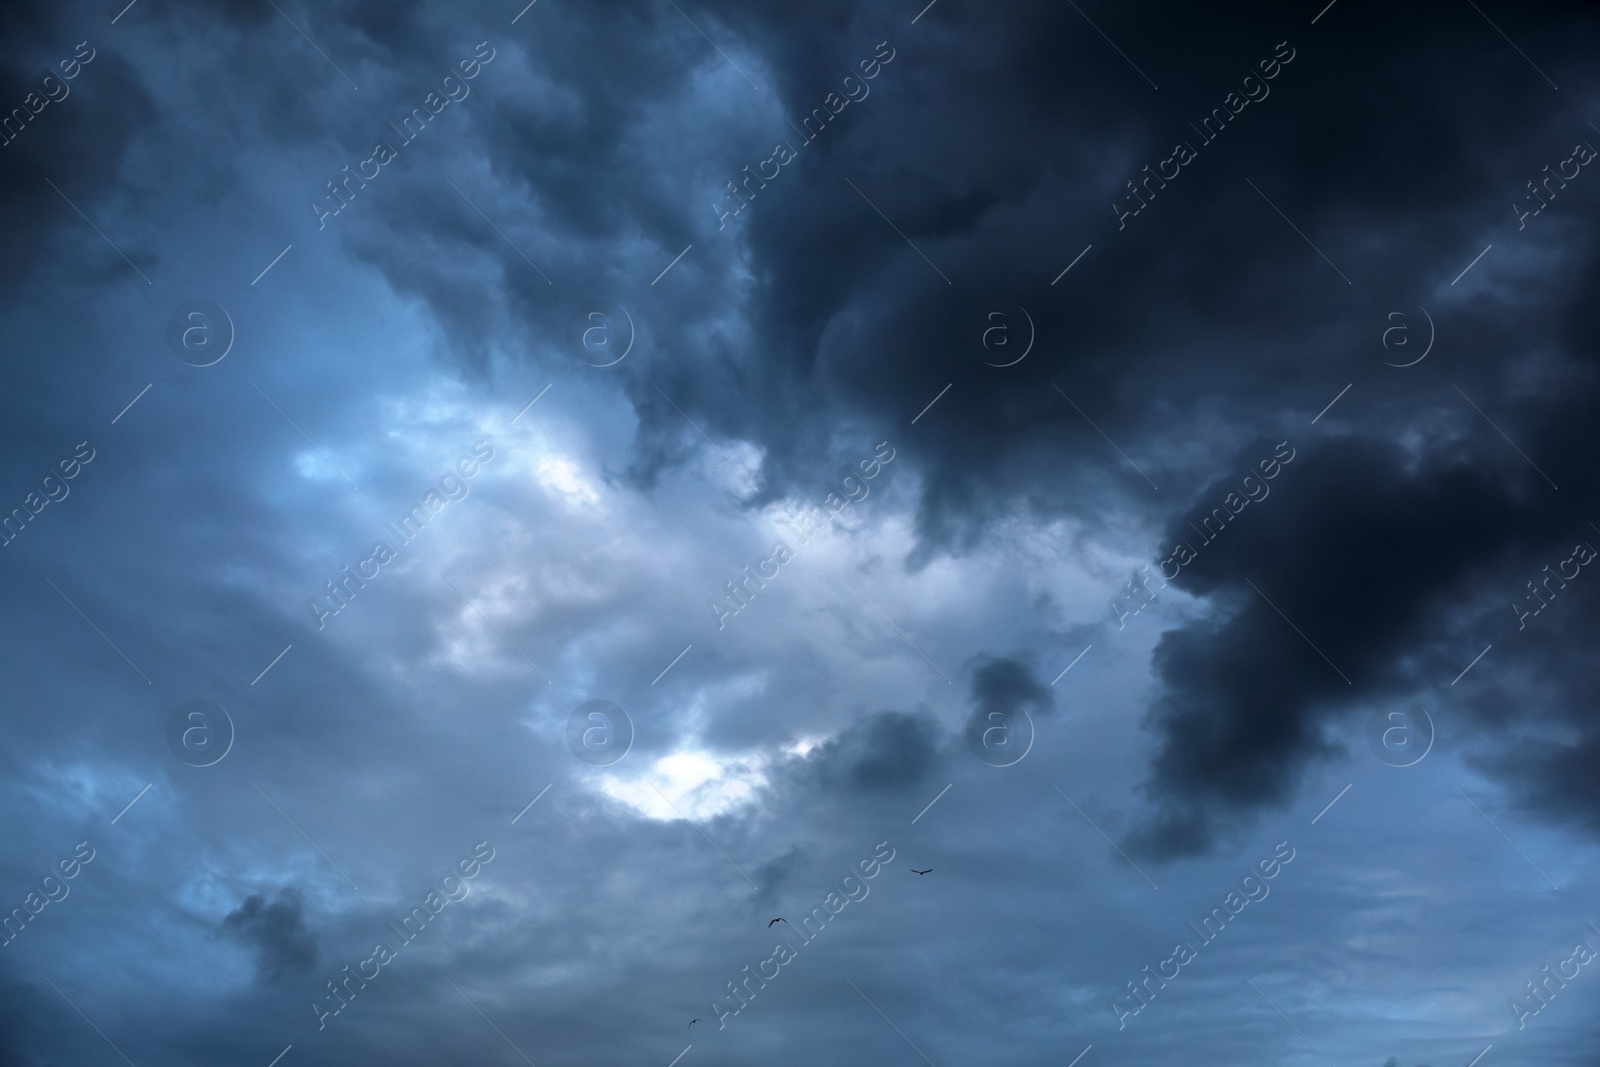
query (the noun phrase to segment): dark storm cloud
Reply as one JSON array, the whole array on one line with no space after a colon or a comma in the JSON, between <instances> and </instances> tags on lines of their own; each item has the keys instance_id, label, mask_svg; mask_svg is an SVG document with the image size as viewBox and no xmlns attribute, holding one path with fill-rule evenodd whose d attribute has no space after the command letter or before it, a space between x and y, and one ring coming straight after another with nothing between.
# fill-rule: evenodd
<instances>
[{"instance_id":1,"label":"dark storm cloud","mask_svg":"<svg viewBox=\"0 0 1600 1067\"><path fill-rule=\"evenodd\" d=\"M252 894L224 918L222 928L231 937L251 948L256 954L259 980L269 984L286 977L304 974L312 969L317 959L317 942L306 923L304 895L293 886L280 889L275 900L269 904L263 894Z\"/></svg>"},{"instance_id":2,"label":"dark storm cloud","mask_svg":"<svg viewBox=\"0 0 1600 1067\"><path fill-rule=\"evenodd\" d=\"M956 384L927 425L908 430L926 478L916 558L975 545L997 500L1020 499L1044 514L1068 511L1092 519L1112 496L1154 515L1154 499L1087 421L1050 387L1055 382L1157 482L1203 480L1227 454L1205 438L1187 452L1185 397L1219 390L1270 422L1286 389L1320 395L1321 379L1305 384L1307 356L1349 348L1350 322L1420 293L1425 279L1468 258L1475 232L1505 216L1504 195L1522 184L1502 142L1565 144L1572 115L1553 113L1546 86L1512 56L1466 86L1436 75L1482 47L1469 20L1420 57L1347 29L1313 39L1262 4L1221 19L1196 9L1167 13L1146 47L1148 69L1162 69L1167 91L1157 98L1066 10L1034 8L1002 22L956 8L930 33L903 44L868 98L850 107L770 188L755 195L735 232L758 264L748 320L756 343L743 343L709 321L719 313L689 294L663 322L658 289L635 285L665 351L692 344L711 358L649 371L696 423L767 447L763 476L772 493L820 484L836 443L809 421L779 417L792 409L830 408L834 420L903 427L950 380ZM773 137L789 137L778 117L804 114L850 56L882 35L906 39L862 14L830 36L827 47L780 35L763 15L724 8L721 16L761 45L782 94ZM1153 164L1207 112L1287 36L1295 56L1256 103L1120 233L1108 205L1147 161ZM702 235L677 271L720 273L729 231L715 231L694 207L721 189L691 181L680 206L653 190L607 193L603 169L594 202L646 204L666 263L676 248L668 234ZM572 209L579 191L555 182L550 148L615 158L615 123L599 122L585 148L513 119L493 140L498 169ZM982 366L963 341L971 315L991 293L1022 301L1034 311L1041 339L1036 355L1006 372ZM638 444L645 473L685 456L683 419L659 398L637 362L625 367L643 423ZM1242 179L1249 176L1309 233L1342 229L1385 248L1362 264L1352 292ZM949 288L844 182L852 179L956 282ZM713 126L714 173L737 174L753 148ZM1097 249L1061 287L1046 283L1091 240ZM1389 121L1386 99L1420 98L1405 127ZM1175 315L1149 316L1148 302L1164 292L1178 296ZM1230 350L1249 353L1249 376L1218 366ZM1342 77L1349 91L1329 94L1306 86ZM1333 167L1308 165L1337 143ZM1357 8L1351 20L1396 18ZM1304 295L1321 279L1323 297Z\"/></svg>"},{"instance_id":3,"label":"dark storm cloud","mask_svg":"<svg viewBox=\"0 0 1600 1067\"><path fill-rule=\"evenodd\" d=\"M317 1063L498 1061L667 1063L693 1041L679 1067L861 1053L1012 1065L1078 1053L1156 1064L1205 1048L1220 1062L1273 1062L1305 1051L1241 979L1298 990L1284 1009L1339 1062L1469 1062L1436 1033L1394 1042L1395 1004L1426 995L1466 1019L1517 989L1555 911L1483 896L1477 881L1532 874L1468 808L1442 818L1418 773L1355 789L1304 844L1296 881L1159 1005L1166 1021L1116 1048L1103 1002L1257 855L1201 856L1273 817L1340 752L1338 735L1388 699L1445 693L1440 748L1497 777L1539 815L1600 831L1591 643L1600 585L1587 569L1521 630L1507 603L1584 538L1597 399L1591 168L1521 232L1507 202L1580 136L1594 14L1582 5L1488 10L1562 86L1558 96L1468 4L1401 11L1343 0L1313 29L1310 9L1084 6L1157 83L1158 93L1069 4L891 5L608 4L456 5L138 2L67 98L0 154L7 257L9 503L87 433L102 457L8 549L5 907L17 905L68 843L91 837L105 855L2 961L0 1056L55 1062L200 1063ZM905 458L859 514L718 644L673 630L757 544L700 429L778 496L817 500L886 437ZM557 384L463 503L320 633L304 603L459 451L456 428L497 426L550 379ZM1179 628L1106 613L1106 557L1162 560L1285 438L1299 455L1179 576ZM884 838L900 856L728 1033L687 1022L771 947L770 918L809 907ZM500 851L474 887L321 1031L309 1006L484 836ZM307 205L483 39L500 51L459 101L321 231ZM1299 51L1271 87L1120 232L1111 203L1285 38ZM883 40L896 58L723 230L711 205ZM173 361L159 330L179 298L214 294L239 314L241 348L204 376ZM771 780L714 817L695 813L731 776L672 797L694 818L610 790L661 781L673 753L765 767ZM580 297L627 304L640 329L633 356L599 374L575 362L564 327ZM161 732L173 707L201 695L227 704L240 742L215 768L179 764ZM60 4L6 7L7 85L108 22L77 34ZM568 714L594 696L628 705L639 737L626 762L598 768L564 746ZM967 343L973 312L993 297L1026 305L1040 329L1032 355L1013 368L987 367ZM1386 313L1421 302L1441 328L1433 358L1407 371L1378 364ZM1018 712L1053 720L1019 769L980 767L965 741ZM53 191L24 182L80 160L84 210L157 280L148 288ZM1581 839L1499 823L1563 882L1593 858ZM1099 835L1122 841L1131 822L1148 852L1192 857L1158 895ZM878 615L819 593L829 566L859 569ZM1575 1012L1538 1030L1565 1065L1593 1025ZM1347 284L1245 181L1248 176L1356 282ZM1061 685L1064 722L1046 682L1091 640L1096 647ZM1147 771L1151 819L1118 795ZM1148 689L1153 760L1133 734ZM1031 650L1046 614L1055 651L1042 667ZM951 673L944 687L890 627ZM929 265L848 183L854 182L938 267ZM291 239L295 250L256 288L249 281ZM109 418L150 380L155 388L115 428ZM1455 289L1448 282L1491 239L1496 247ZM1448 682L1490 640L1495 649L1453 689ZM1059 765L1073 808L1039 780ZM1350 380L1355 387L1313 428L1309 418ZM822 733L807 757L774 754Z\"/></svg>"},{"instance_id":4,"label":"dark storm cloud","mask_svg":"<svg viewBox=\"0 0 1600 1067\"><path fill-rule=\"evenodd\" d=\"M1051 690L1037 680L1028 666L1012 658L990 658L974 671L971 683L971 698L974 705L965 725L964 734L968 746L982 746L985 731L998 727L1003 730L1020 729L1018 716L1035 715L1044 716L1055 710Z\"/></svg>"},{"instance_id":5,"label":"dark storm cloud","mask_svg":"<svg viewBox=\"0 0 1600 1067\"><path fill-rule=\"evenodd\" d=\"M1331 361L1361 383L1335 417L1368 440L1305 443L1298 480L1240 523L1258 537L1250 575L1291 617L1316 619L1326 652L1353 680L1298 667L1304 655L1225 550L1209 550L1178 586L1214 601L1215 616L1167 637L1156 660L1168 689L1151 714L1161 740L1150 783L1168 829L1150 831L1169 850L1204 847L1219 815L1286 799L1305 758L1330 755L1321 717L1416 678L1405 645L1464 594L1463 582L1537 542L1554 517L1538 508L1507 518L1526 472L1465 457L1455 379L1479 397L1495 395L1498 351L1530 344L1564 319L1554 358L1581 369L1594 346L1575 286L1518 292L1443 316L1456 348L1402 381L1376 362L1386 310L1414 305L1470 259L1486 231L1507 246L1546 238L1516 229L1507 200L1585 129L1562 101L1586 92L1582 67L1551 63L1568 96L1559 97L1471 11L1453 12L1424 49L1400 49L1365 25L1422 33L1436 20L1351 3L1314 34L1273 4L1216 12L1178 8L1143 26L1138 65L1164 87L1159 96L1069 10L1023 5L1003 21L955 6L914 38L883 7L839 12L824 38L792 32L801 17L725 5L696 10L734 49L761 55L760 91L709 57L698 61L727 85L720 112L692 111L685 92L704 42L671 10L624 5L610 30L559 9L538 12L526 41L541 91L511 93L512 63L487 73L440 141L486 135L489 174L472 179L475 201L526 253L536 232L567 250L531 256L553 286L484 232L473 209L415 165L346 226L352 246L404 292L424 297L475 372L485 369L493 332L513 330L564 361L566 306L585 291L632 303L646 343L617 373L640 418L632 475L643 486L700 446L691 426L763 446L760 499L820 489L849 436L904 436L923 485L911 565L976 548L1003 505L1095 523L1114 510L1177 527L1169 500L1210 508L1205 490L1243 439L1290 419L1285 397L1320 405L1341 380L1307 368ZM841 74L884 39L895 51L865 98L852 104L723 230L708 211L724 180L785 139ZM1504 420L1545 455L1571 453L1558 428L1593 421L1592 390L1533 384ZM1038 350L1015 368L986 367L966 341L973 314L996 295L1029 306L1039 330ZM1192 128L1268 61L1279 65L1265 92L1211 139ZM694 152L641 140L640 100L694 127ZM1552 27L1593 16L1567 4L1528 13L1535 54L1566 55ZM1145 206L1126 185L1172 153L1174 140L1198 150L1176 180L1143 186ZM705 295L735 274L742 245L753 270L748 304L736 315ZM1402 446L1391 422L1405 404L1423 424L1451 423L1449 441ZM655 252L600 271L592 263L634 233ZM1594 272L1593 243L1574 225L1562 254ZM446 53L412 35L390 26L383 47ZM938 267L908 247L850 185L853 181ZM394 251L425 236L447 254L418 259ZM1569 222L1580 186L1536 223ZM646 282L691 240L696 248L654 287ZM1095 249L1057 286L1049 281L1089 243ZM952 390L914 429L908 423L949 382ZM788 413L826 410L830 429ZM1334 267L1284 223L1313 236Z\"/></svg>"},{"instance_id":6,"label":"dark storm cloud","mask_svg":"<svg viewBox=\"0 0 1600 1067\"><path fill-rule=\"evenodd\" d=\"M59 15L49 20L37 15L24 19L25 7L8 6L0 21L0 35L13 45L0 60L0 114L11 122L0 137L0 200L7 205L7 223L0 238L0 283L12 290L20 280L54 269L42 253L56 235L66 242L64 270L76 278L87 271L110 283L139 279L120 258L102 260L103 240L78 212L105 220L98 196L117 181L131 141L155 116L155 107L136 70L110 46L101 28ZM150 266L147 250L122 243L135 262ZM24 30L17 21L31 22Z\"/></svg>"},{"instance_id":7,"label":"dark storm cloud","mask_svg":"<svg viewBox=\"0 0 1600 1067\"><path fill-rule=\"evenodd\" d=\"M1518 635L1517 618L1505 605L1525 594L1517 575L1543 576L1534 561L1566 557L1588 527L1548 485L1515 458L1508 463L1464 416L1431 456L1419 460L1396 446L1342 437L1316 443L1270 481L1227 476L1202 489L1195 507L1167 528L1164 546L1184 545L1195 555L1173 580L1176 587L1211 600L1213 615L1162 636L1154 660L1165 689L1150 715L1162 744L1152 766L1151 789L1164 814L1143 836L1150 851L1181 854L1207 849L1219 820L1294 796L1307 761L1337 755L1324 730L1334 717L1420 686L1442 686L1489 641L1547 660ZM1584 739L1564 757L1593 744L1591 715L1582 703L1568 699L1554 705ZM1594 620L1591 598L1561 604L1572 613L1546 640L1563 641ZM1232 466L1244 473L1271 453L1265 440L1246 445ZM1516 773L1547 790L1549 750ZM1586 652L1556 676L1584 677L1594 663ZM1267 495L1250 504L1242 494L1266 486ZM1589 495L1581 480L1567 487Z\"/></svg>"},{"instance_id":8,"label":"dark storm cloud","mask_svg":"<svg viewBox=\"0 0 1600 1067\"><path fill-rule=\"evenodd\" d=\"M874 791L900 791L924 781L940 759L941 728L937 718L926 712L881 711L859 718L838 737L823 744L808 757L815 765L817 777L826 786L841 784L857 790Z\"/></svg>"},{"instance_id":9,"label":"dark storm cloud","mask_svg":"<svg viewBox=\"0 0 1600 1067\"><path fill-rule=\"evenodd\" d=\"M1305 395L1307 414L1339 388L1306 373L1308 359L1340 358L1364 391L1341 411L1369 440L1307 443L1298 478L1228 533L1233 549L1208 548L1178 586L1212 600L1216 616L1167 636L1155 662L1168 689L1151 713L1162 743L1152 770L1152 792L1163 810L1146 843L1169 853L1208 847L1218 819L1290 797L1307 760L1337 753L1323 733L1328 717L1464 664L1495 635L1451 616L1489 578L1515 588L1511 565L1567 545L1578 511L1554 509L1537 474L1512 455L1451 382L1481 402L1503 392L1504 353L1550 347L1556 368L1496 411L1495 424L1548 464L1572 499L1593 492L1575 435L1596 422L1594 316L1581 281L1596 271L1592 233L1572 214L1586 192L1575 182L1545 218L1568 228L1555 247L1576 270L1450 314L1453 353L1402 381L1376 363L1385 310L1427 299L1477 253L1482 232L1509 248L1549 246L1550 236L1519 231L1506 205L1545 161L1567 156L1587 127L1512 50L1484 53L1495 31L1465 8L1425 52L1397 50L1357 26L1398 17L1354 6L1327 37L1310 37L1264 5L1223 21L1199 10L1172 13L1143 61L1175 95L1145 102L1136 83L1112 103L1062 73L1081 59L1101 86L1126 71L1072 51L1092 41L1009 49L1006 69L985 68L988 21L957 9L941 25L971 32L909 43L839 130L748 206L747 241L762 264L752 315L764 358L675 385L674 397L698 420L769 447L764 474L774 487L808 482L827 446L764 400L812 395L843 415L902 427L951 379L957 384L910 439L925 479L915 564L935 550L970 551L1004 499L1089 517L1112 496L1154 518L1157 499L1088 423L1089 417L1172 496L1229 465L1231 445L1211 431L1183 450L1183 430L1207 418L1187 398L1221 392L1239 431L1284 421L1283 397ZM1120 231L1096 203L1133 199L1121 184L1166 155L1257 61L1293 51L1270 88ZM1009 293L1036 308L1042 352L1001 376L961 345L970 308L987 292ZM1513 778L1552 809L1586 800L1551 784L1590 745L1582 703L1564 702L1562 717L1586 738L1570 749L1547 742ZM1318 644L1354 682L1348 687L1243 579L1249 576L1294 620L1315 620ZM842 180L860 184L955 284L948 287ZM1219 478L1168 531L1188 533L1230 487ZM1060 289L1044 283L1082 247L1063 243L1073 232L1097 248ZM1493 58L1468 85L1444 69L1485 53ZM1283 222L1279 208L1342 266L1332 269ZM1044 15L1020 22L1037 41L1067 25ZM1177 295L1177 313L1152 319L1143 308L1160 293ZM1403 446L1393 423L1449 430ZM1555 76L1582 100L1585 72L1570 63ZM1013 115L1026 140L976 113ZM1414 102L1402 124L1385 117L1399 96ZM1541 13L1551 26L1579 10L1558 4ZM1544 36L1534 47L1559 57L1560 43ZM799 64L821 84L827 63ZM1346 88L1330 94L1306 86L1334 80ZM1260 457L1245 450L1231 464L1246 469Z\"/></svg>"}]
</instances>

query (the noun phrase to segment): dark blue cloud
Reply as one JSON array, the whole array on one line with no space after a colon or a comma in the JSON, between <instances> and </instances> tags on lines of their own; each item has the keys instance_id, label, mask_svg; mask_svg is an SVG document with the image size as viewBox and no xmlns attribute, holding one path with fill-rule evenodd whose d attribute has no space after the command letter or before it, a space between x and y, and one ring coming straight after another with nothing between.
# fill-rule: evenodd
<instances>
[{"instance_id":1,"label":"dark blue cloud","mask_svg":"<svg viewBox=\"0 0 1600 1067\"><path fill-rule=\"evenodd\" d=\"M1593 168L1548 178L1598 133L1590 7L1183 6L654 3L166 3L100 9L16 2L0 11L0 115L28 112L0 155L1 515L7 701L0 915L31 915L0 951L0 1062L317 1064L358 1062L731 1063L778 1056L1032 1063L1261 1062L1409 1063L1586 1062L1581 977L1523 1030L1505 1003L1585 934L1599 813L1588 569L1543 583L1590 538L1597 319ZM1289 839L1295 866L1126 1031L1109 1005L1258 859ZM881 841L899 856L727 1030L699 1023L745 965L772 957L772 916L815 906ZM896 460L720 629L706 605L881 446ZM479 841L497 856L376 979L348 977ZM169 342L173 311L199 299L225 308L233 348L208 367ZM1370 748L1395 710L1419 707L1437 731L1424 762L1398 768ZM173 711L198 699L226 710L227 754L197 767ZM626 711L625 756L599 759L571 717L597 699ZM604 368L573 342L597 307L628 356ZM477 441L496 451L460 499L427 498ZM85 40L96 52L57 100L27 100ZM1007 367L981 339L996 307L1027 356ZM97 856L47 905L60 860L86 840ZM994 760L983 738L1027 721L1026 755ZM405 141L378 173L329 191L383 142ZM443 78L479 51L493 54L460 95ZM426 529L395 544L388 524L421 502ZM1177 178L1148 179L1179 143L1195 143ZM336 974L351 1001L318 1028ZM393 129L419 105L432 115L413 140ZM383 540L395 557L349 579Z\"/></svg>"}]
</instances>

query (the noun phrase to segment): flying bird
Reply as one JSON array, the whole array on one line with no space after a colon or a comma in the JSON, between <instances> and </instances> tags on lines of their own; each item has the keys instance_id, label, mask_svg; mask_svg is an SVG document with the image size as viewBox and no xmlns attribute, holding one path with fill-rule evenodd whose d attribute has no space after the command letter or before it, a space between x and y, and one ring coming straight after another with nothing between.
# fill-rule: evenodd
<instances>
[{"instance_id":1,"label":"flying bird","mask_svg":"<svg viewBox=\"0 0 1600 1067\"><path fill-rule=\"evenodd\" d=\"M787 923L787 920L781 917L773 919L769 922L768 927L770 927L778 922L783 922Z\"/></svg>"},{"instance_id":2,"label":"flying bird","mask_svg":"<svg viewBox=\"0 0 1600 1067\"><path fill-rule=\"evenodd\" d=\"M693 1019L689 1025L690 1029L696 1022L702 1021L698 1019Z\"/></svg>"},{"instance_id":3,"label":"flying bird","mask_svg":"<svg viewBox=\"0 0 1600 1067\"><path fill-rule=\"evenodd\" d=\"M914 874L924 875L931 872L932 868L924 870L911 869Z\"/></svg>"}]
</instances>

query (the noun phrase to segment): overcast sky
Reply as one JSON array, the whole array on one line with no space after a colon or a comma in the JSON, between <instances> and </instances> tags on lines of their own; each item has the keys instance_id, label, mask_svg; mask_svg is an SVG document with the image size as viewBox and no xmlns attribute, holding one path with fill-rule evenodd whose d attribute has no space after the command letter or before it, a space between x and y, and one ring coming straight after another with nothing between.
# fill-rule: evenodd
<instances>
[{"instance_id":1,"label":"overcast sky","mask_svg":"<svg viewBox=\"0 0 1600 1067\"><path fill-rule=\"evenodd\" d=\"M506 0L76 0L0 7L0 538L6 743L0 747L0 1065L481 1064L692 1066L762 1063L1432 1067L1594 1064L1600 1000L1600 717L1597 710L1600 368L1600 16L1590 4L1486 1L1193 4Z\"/></svg>"}]
</instances>

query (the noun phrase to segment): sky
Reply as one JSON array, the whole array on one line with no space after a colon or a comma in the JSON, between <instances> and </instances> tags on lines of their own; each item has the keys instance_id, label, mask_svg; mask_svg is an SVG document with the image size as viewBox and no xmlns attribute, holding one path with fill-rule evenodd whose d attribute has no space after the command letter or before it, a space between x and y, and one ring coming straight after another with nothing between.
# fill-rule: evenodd
<instances>
[{"instance_id":1,"label":"sky","mask_svg":"<svg viewBox=\"0 0 1600 1067\"><path fill-rule=\"evenodd\" d=\"M1311 1L1305 4L611 1L14 0L0 7L0 542L6 742L0 749L0 1066L518 1063L698 1067L752 1063L1563 1067L1595 1064L1600 994L1600 717L1597 713L1600 513L1600 229L1600 12L1585 3Z\"/></svg>"}]
</instances>

